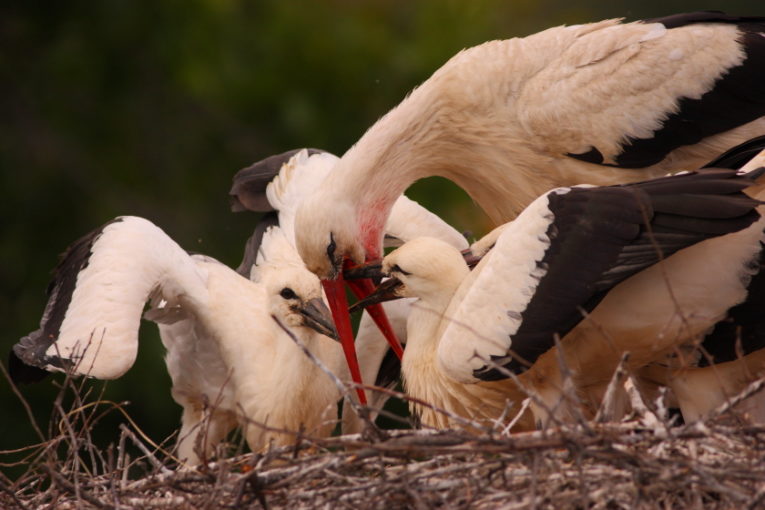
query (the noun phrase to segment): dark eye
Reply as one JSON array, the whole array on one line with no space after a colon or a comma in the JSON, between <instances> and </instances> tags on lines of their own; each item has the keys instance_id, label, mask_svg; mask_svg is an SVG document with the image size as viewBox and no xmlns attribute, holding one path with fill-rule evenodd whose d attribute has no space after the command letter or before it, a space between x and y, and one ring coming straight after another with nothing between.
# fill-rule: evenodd
<instances>
[{"instance_id":1,"label":"dark eye","mask_svg":"<svg viewBox=\"0 0 765 510\"><path fill-rule=\"evenodd\" d=\"M288 287L284 287L280 292L280 296L285 299L295 299L297 296L294 291L290 288Z\"/></svg>"},{"instance_id":2,"label":"dark eye","mask_svg":"<svg viewBox=\"0 0 765 510\"><path fill-rule=\"evenodd\" d=\"M334 262L335 258L335 256L336 244L332 232L330 235L330 242L327 247L327 254L330 260Z\"/></svg>"},{"instance_id":3,"label":"dark eye","mask_svg":"<svg viewBox=\"0 0 765 510\"><path fill-rule=\"evenodd\" d=\"M411 275L411 273L404 270L398 265L397 264L393 266L392 266L390 270L391 273L397 272L403 275Z\"/></svg>"}]
</instances>

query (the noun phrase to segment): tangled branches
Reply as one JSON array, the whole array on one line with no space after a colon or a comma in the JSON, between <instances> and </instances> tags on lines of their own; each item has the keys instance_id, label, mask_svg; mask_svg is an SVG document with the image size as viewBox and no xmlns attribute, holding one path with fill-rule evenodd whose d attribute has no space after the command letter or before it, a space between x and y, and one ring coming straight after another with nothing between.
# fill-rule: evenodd
<instances>
[{"instance_id":1,"label":"tangled branches","mask_svg":"<svg viewBox=\"0 0 765 510\"><path fill-rule=\"evenodd\" d=\"M192 470L172 470L173 462L157 445L146 444L131 428L124 425L118 446L101 452L88 445L87 433L63 426L59 436L39 446L28 473L15 482L0 478L0 508L39 509L108 509L287 508L646 508L758 508L765 505L765 428L721 421L662 429L647 427L644 420L634 419L626 422L569 426L508 436L489 433L476 436L461 431L391 430L381 439L368 439L359 434L320 439L300 436L294 446L275 448L261 454L242 454ZM143 454L132 461L126 453L125 442L134 443ZM144 472L138 477L128 475L135 466L143 466ZM64 455L54 454L65 445Z\"/></svg>"}]
</instances>

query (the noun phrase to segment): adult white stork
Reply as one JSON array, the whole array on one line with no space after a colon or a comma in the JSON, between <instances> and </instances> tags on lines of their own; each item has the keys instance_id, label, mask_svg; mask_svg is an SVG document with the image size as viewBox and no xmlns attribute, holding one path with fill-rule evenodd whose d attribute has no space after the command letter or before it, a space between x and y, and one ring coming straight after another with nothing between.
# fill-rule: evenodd
<instances>
[{"instance_id":1,"label":"adult white stork","mask_svg":"<svg viewBox=\"0 0 765 510\"><path fill-rule=\"evenodd\" d=\"M334 427L339 390L322 370L311 361L272 317L279 319L318 358L334 371L343 367L340 345L325 335L336 335L328 310L323 302L319 279L306 270L291 245L276 227L266 231L259 249L264 261L252 269L252 281L209 257L188 254L160 229L144 218L122 216L88 234L69 247L55 271L40 328L19 341L12 349L14 373L23 377L26 365L47 370L64 370L101 379L119 378L132 366L137 354L139 325L144 305L151 298L155 305L146 315L158 323L167 352L166 363L173 383L172 396L184 408L178 448L179 457L192 465L210 457L213 447L239 424L253 452L271 443L287 444L295 437L288 432L304 429L307 434L328 435Z\"/></svg>"},{"instance_id":2,"label":"adult white stork","mask_svg":"<svg viewBox=\"0 0 765 510\"><path fill-rule=\"evenodd\" d=\"M532 406L537 423L547 422L549 410L557 409L556 419L571 419L571 408L560 407L564 381L554 343L555 334L562 337L563 356L587 412L594 413L623 352L630 351L630 367L638 369L670 355L678 346L695 340L723 317L730 308L744 300L753 275L760 270L764 221L755 209L760 203L741 192L765 173L764 168L745 174L723 169L711 169L622 186L559 188L542 195L501 231L494 246L471 273L460 253L433 239L416 239L385 257L382 270L400 281L399 294L420 298L408 322L408 345L401 365L408 394L469 419L491 422L504 414L509 400L518 404L525 394L508 375L514 373L542 404ZM453 425L447 416L414 405L424 423L438 427Z\"/></svg>"},{"instance_id":3,"label":"adult white stork","mask_svg":"<svg viewBox=\"0 0 765 510\"><path fill-rule=\"evenodd\" d=\"M272 221L280 226L294 246L294 226L296 210L320 185L340 159L328 152L315 149L298 149L269 157L237 172L233 179L230 195L234 212L248 210L267 213L266 222ZM358 383L362 381L388 383L387 379L377 380L378 372L387 351L383 346L377 344L380 339L378 333L368 325L369 316L377 323L397 356L401 358L403 352L398 339L405 341L406 329L405 325L409 310L408 303L386 304L388 320L379 306L369 308L370 315L364 315L359 326L359 335L355 343L357 350L364 351L356 370L356 359L351 346L352 338L349 333L345 334L348 362L354 381ZM441 239L458 250L468 249L466 238L437 216L402 194L394 203L384 228L386 246L397 246L408 240L425 235ZM367 279L348 280L355 294L362 298L371 292L373 285ZM369 403L375 408L381 407L387 398L378 392ZM345 323L347 315L336 318L350 333L350 323ZM252 249L248 261L256 261L256 255ZM336 292L336 287L329 287L328 293ZM363 391L358 392L363 402L365 398Z\"/></svg>"},{"instance_id":4,"label":"adult white stork","mask_svg":"<svg viewBox=\"0 0 765 510\"><path fill-rule=\"evenodd\" d=\"M718 12L699 12L629 23L611 20L581 25L552 28L524 38L488 42L457 54L361 137L298 212L296 219L297 247L308 268L323 279L337 281L346 259L357 263L381 257L383 225L396 198L414 181L434 174L450 179L467 191L498 225L511 219L533 199L552 188L586 182L597 185L629 182L658 176L673 170L696 168L719 153L747 139L765 133L765 18L728 16ZM331 309L341 306L330 299Z\"/></svg>"}]
</instances>

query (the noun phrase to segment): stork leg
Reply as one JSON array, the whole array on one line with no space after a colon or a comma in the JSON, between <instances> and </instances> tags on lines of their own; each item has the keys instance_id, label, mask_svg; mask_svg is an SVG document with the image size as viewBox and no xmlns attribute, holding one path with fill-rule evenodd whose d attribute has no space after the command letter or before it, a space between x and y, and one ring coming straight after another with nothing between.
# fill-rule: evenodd
<instances>
[{"instance_id":1,"label":"stork leg","mask_svg":"<svg viewBox=\"0 0 765 510\"><path fill-rule=\"evenodd\" d=\"M235 415L227 411L211 409L205 411L201 403L189 403L184 405L182 416L182 423L177 448L178 459L185 462L184 467L193 467L209 460L215 448L237 424Z\"/></svg>"},{"instance_id":2,"label":"stork leg","mask_svg":"<svg viewBox=\"0 0 765 510\"><path fill-rule=\"evenodd\" d=\"M669 384L676 396L685 420L689 422L707 417L713 410L722 405L742 391L751 383L765 375L765 349L761 349L736 360L698 368L687 368L674 371L670 377ZM765 395L761 392L746 399L733 408L743 416L756 423L765 423Z\"/></svg>"}]
</instances>

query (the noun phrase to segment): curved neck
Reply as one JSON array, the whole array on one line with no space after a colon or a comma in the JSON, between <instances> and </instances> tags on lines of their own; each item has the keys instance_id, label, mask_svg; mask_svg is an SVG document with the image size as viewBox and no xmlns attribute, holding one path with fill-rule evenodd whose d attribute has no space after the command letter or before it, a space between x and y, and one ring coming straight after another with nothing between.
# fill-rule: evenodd
<instances>
[{"instance_id":1,"label":"curved neck","mask_svg":"<svg viewBox=\"0 0 765 510\"><path fill-rule=\"evenodd\" d=\"M407 99L372 126L354 146L346 152L324 183L325 189L338 201L351 201L355 210L359 235L369 258L381 255L381 240L385 222L396 199L415 181L430 176L440 176L453 181L462 188L498 223L510 220L532 199L550 188L554 177L546 178L546 169L530 170L534 154L529 150L528 143L502 115L488 113L486 105L458 103L434 84L427 84L413 92Z\"/></svg>"},{"instance_id":2,"label":"curved neck","mask_svg":"<svg viewBox=\"0 0 765 510\"><path fill-rule=\"evenodd\" d=\"M432 126L441 110L436 101L417 91L372 126L357 143L345 153L324 184L337 200L351 200L354 206L359 234L368 257L375 258L382 256L382 239L385 223L395 202L414 181L437 173L438 164L432 156L433 151L440 151L439 145L430 140L432 133L440 131Z\"/></svg>"}]
</instances>

